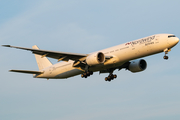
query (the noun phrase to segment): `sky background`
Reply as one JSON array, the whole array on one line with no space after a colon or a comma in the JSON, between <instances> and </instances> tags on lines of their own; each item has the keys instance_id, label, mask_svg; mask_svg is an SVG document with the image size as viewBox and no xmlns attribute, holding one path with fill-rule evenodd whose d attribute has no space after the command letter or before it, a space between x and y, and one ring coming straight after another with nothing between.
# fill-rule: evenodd
<instances>
[{"instance_id":1,"label":"sky background","mask_svg":"<svg viewBox=\"0 0 180 120\"><path fill-rule=\"evenodd\" d=\"M15 69L38 70L34 55L31 52L3 47L0 47L0 119L3 120L91 120L168 120L180 120L180 57L179 53L180 49L179 43L168 55L170 60L163 60L164 53L162 53L144 58L148 64L147 68L144 72L134 73L123 70L114 72L119 76L113 81L107 82L103 79L109 74L100 74L96 73L92 76L84 79L78 76L67 79L48 80L42 79L35 79L30 74L11 73L7 70ZM15 0L0 0L0 45L8 44L16 46L29 47L36 45L42 49L66 52L81 53L85 54L130 41L151 35L161 33L171 33L180 38L180 12L180 0L87 0ZM55 64L56 60L50 59Z\"/></svg>"}]
</instances>

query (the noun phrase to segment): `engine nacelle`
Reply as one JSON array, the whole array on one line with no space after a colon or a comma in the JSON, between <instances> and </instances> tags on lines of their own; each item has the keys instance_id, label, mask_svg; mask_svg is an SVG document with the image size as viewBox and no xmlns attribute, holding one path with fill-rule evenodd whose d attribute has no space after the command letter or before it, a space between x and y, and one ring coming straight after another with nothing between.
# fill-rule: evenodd
<instances>
[{"instance_id":1,"label":"engine nacelle","mask_svg":"<svg viewBox=\"0 0 180 120\"><path fill-rule=\"evenodd\" d=\"M132 61L129 65L128 70L135 73L135 72L139 72L145 70L147 66L147 64L145 60L141 59L140 60L136 60Z\"/></svg>"},{"instance_id":2,"label":"engine nacelle","mask_svg":"<svg viewBox=\"0 0 180 120\"><path fill-rule=\"evenodd\" d=\"M90 55L86 58L86 63L90 66L97 65L105 62L105 55L101 52L97 52L99 53L95 53Z\"/></svg>"}]
</instances>

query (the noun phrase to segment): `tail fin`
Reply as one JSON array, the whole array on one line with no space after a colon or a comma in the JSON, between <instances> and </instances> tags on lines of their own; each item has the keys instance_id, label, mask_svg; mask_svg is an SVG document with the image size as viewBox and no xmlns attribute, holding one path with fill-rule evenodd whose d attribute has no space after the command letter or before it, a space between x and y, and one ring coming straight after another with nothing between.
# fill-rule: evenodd
<instances>
[{"instance_id":1,"label":"tail fin","mask_svg":"<svg viewBox=\"0 0 180 120\"><path fill-rule=\"evenodd\" d=\"M52 64L46 57L42 57L41 55L34 54L39 68L39 70L41 70L47 67L52 65ZM40 49L35 45L31 47L34 49Z\"/></svg>"}]
</instances>

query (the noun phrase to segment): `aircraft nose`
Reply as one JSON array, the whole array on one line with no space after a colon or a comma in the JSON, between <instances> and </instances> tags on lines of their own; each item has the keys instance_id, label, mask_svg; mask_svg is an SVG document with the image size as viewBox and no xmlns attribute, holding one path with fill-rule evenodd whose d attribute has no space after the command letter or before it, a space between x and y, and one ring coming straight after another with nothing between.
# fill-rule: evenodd
<instances>
[{"instance_id":1,"label":"aircraft nose","mask_svg":"<svg viewBox=\"0 0 180 120\"><path fill-rule=\"evenodd\" d=\"M177 43L179 42L179 38L177 37L173 40Z\"/></svg>"}]
</instances>

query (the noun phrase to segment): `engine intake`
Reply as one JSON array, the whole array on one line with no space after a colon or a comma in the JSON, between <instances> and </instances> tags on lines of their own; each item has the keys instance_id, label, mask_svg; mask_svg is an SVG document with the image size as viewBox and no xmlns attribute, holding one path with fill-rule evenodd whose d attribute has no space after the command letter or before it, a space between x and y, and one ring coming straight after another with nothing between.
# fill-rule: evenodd
<instances>
[{"instance_id":1,"label":"engine intake","mask_svg":"<svg viewBox=\"0 0 180 120\"><path fill-rule=\"evenodd\" d=\"M105 62L105 55L101 52L97 52L99 53L95 53L90 55L86 58L86 63L90 66L101 64Z\"/></svg>"},{"instance_id":2,"label":"engine intake","mask_svg":"<svg viewBox=\"0 0 180 120\"><path fill-rule=\"evenodd\" d=\"M128 70L134 73L136 72L140 72L145 70L147 66L147 65L146 61L143 59L139 59L141 60L136 60L132 61L129 65Z\"/></svg>"}]
</instances>

